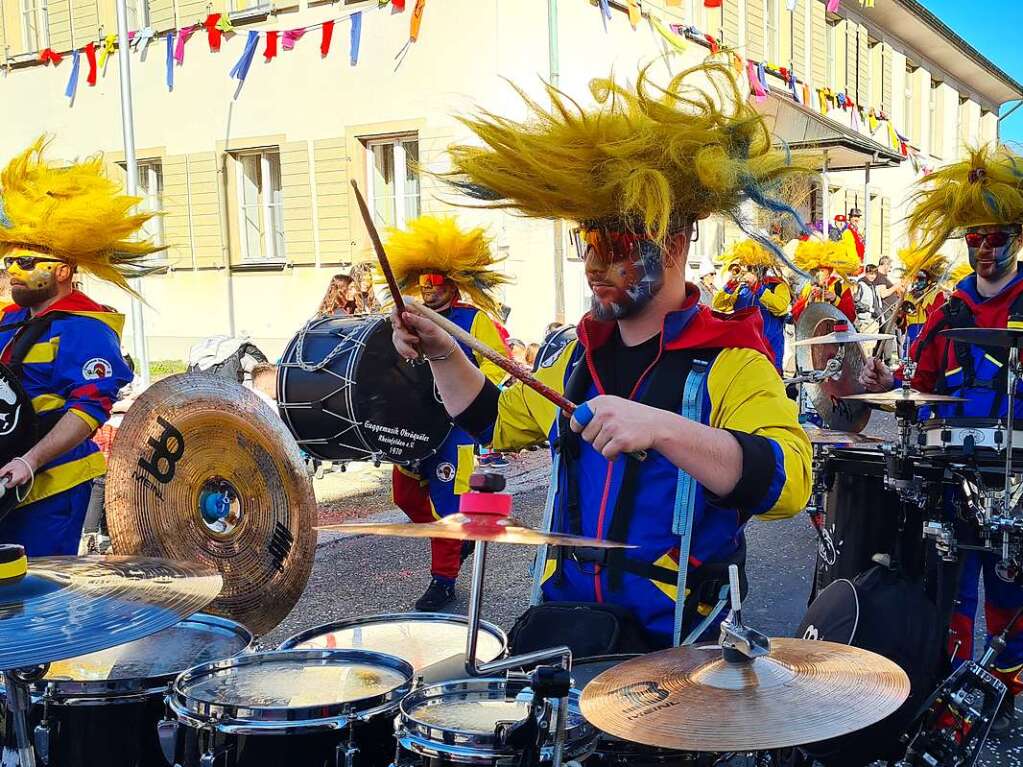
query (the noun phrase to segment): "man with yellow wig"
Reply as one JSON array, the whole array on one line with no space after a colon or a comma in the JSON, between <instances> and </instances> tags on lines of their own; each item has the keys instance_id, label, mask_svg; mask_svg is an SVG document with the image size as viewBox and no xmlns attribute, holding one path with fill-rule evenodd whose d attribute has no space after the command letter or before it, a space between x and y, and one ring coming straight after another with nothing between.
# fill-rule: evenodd
<instances>
[{"instance_id":1,"label":"man with yellow wig","mask_svg":"<svg viewBox=\"0 0 1023 767\"><path fill-rule=\"evenodd\" d=\"M819 302L831 303L841 310L852 323L857 317L852 287L848 280L848 276L859 270L860 264L854 252L850 251L843 243L830 240L809 239L800 242L796 248L795 262L798 267L813 274L813 279L805 284L792 308L792 318L797 321L808 304Z\"/></svg>"},{"instance_id":2,"label":"man with yellow wig","mask_svg":"<svg viewBox=\"0 0 1023 767\"><path fill-rule=\"evenodd\" d=\"M450 217L424 216L409 222L406 230L390 230L386 248L396 279L403 292L416 290L426 306L440 313L490 347L507 355L505 345L493 319L500 311L492 292L507 279L492 268L495 262L489 240L481 227L465 231ZM393 472L393 499L414 523L430 522L458 511L458 495L468 489L468 479L473 469L475 439L456 426L435 455L421 463L415 470L395 465ZM417 610L431 612L439 610L455 598L454 586L463 558L463 547L460 541L431 539L431 583L415 605ZM498 385L506 376L504 371L467 347L459 346L459 353L467 354L489 382Z\"/></svg>"},{"instance_id":3,"label":"man with yellow wig","mask_svg":"<svg viewBox=\"0 0 1023 767\"><path fill-rule=\"evenodd\" d=\"M441 398L459 425L500 449L514 449L549 440L555 455L550 499L553 530L634 544L632 549L555 548L535 571L544 602L522 620L541 629L543 647L566 641L577 652L615 652L666 647L714 631L727 590L727 564L745 564L744 524L754 515L785 518L801 510L809 494L810 446L773 365L756 307L723 319L699 303L700 290L684 281L683 270L697 220L719 212L741 219L740 207L746 199L787 211L771 194L794 170L775 149L765 125L744 100L727 66L710 64L680 73L662 88L650 81L647 68L632 88L604 78L590 84L598 106L587 110L554 88L547 89L554 106L548 110L527 98L531 119L523 123L486 113L463 120L484 146L453 146L450 184L492 207L512 208L530 217L576 220L592 305L578 326L578 338L537 373L542 381L581 405L571 420L533 390L518 384L499 392L444 333L411 313L393 316L395 346L405 357L430 357ZM618 628L616 645L600 644L610 618ZM649 451L643 462L626 455L637 450Z\"/></svg>"},{"instance_id":4,"label":"man with yellow wig","mask_svg":"<svg viewBox=\"0 0 1023 767\"><path fill-rule=\"evenodd\" d=\"M90 436L106 421L119 390L133 377L119 349L124 317L99 304L72 287L78 273L86 273L129 290L126 276L145 272L139 261L156 249L151 244L133 239L150 214L131 213L140 200L122 195L117 185L104 176L99 158L65 167L50 166L42 157L44 144L41 140L9 163L0 176L0 256L10 277L13 303L4 308L0 325L0 361L15 373L31 398L38 420L38 441L0 469L0 481L24 500L0 524L0 541L21 543L29 556L76 554L93 479L105 473L105 460Z\"/></svg>"},{"instance_id":5,"label":"man with yellow wig","mask_svg":"<svg viewBox=\"0 0 1023 767\"><path fill-rule=\"evenodd\" d=\"M973 272L963 277L946 303L929 314L925 325L909 353L916 365L911 384L918 390L965 397L966 401L935 408L938 418L1004 418L1008 412L1006 372L1007 350L986 348L949 340L940 332L948 328L971 327L1003 328L1023 326L1023 274L1018 263L1023 223L1023 159L1005 147L987 146L972 150L967 159L944 167L921 179L909 220L910 232L925 257L934 257L949 237L963 236ZM979 583L983 577L988 638L1003 631L1017 610L1023 607L1023 588L998 566L999 555L965 550L960 591L952 621L949 649L961 659L972 658ZM1014 698L1023 688L1023 627L1017 624L995 665L994 673L1008 685L1009 694L992 728L992 735L1005 735L1014 717ZM877 360L869 360L860 378L867 389L880 392L894 387L896 375ZM1018 392L1013 396L1014 417L1023 418L1023 403Z\"/></svg>"},{"instance_id":6,"label":"man with yellow wig","mask_svg":"<svg viewBox=\"0 0 1023 767\"><path fill-rule=\"evenodd\" d=\"M905 336L904 355L908 355L908 351L916 340L930 315L945 303L946 297L943 288L942 281L947 271L948 260L939 253L921 252L917 247L899 250L899 257L903 264L907 286L896 314L897 325Z\"/></svg>"},{"instance_id":7,"label":"man with yellow wig","mask_svg":"<svg viewBox=\"0 0 1023 767\"><path fill-rule=\"evenodd\" d=\"M756 306L760 311L764 336L773 352L775 368L781 373L784 355L784 332L785 320L790 311L792 299L789 285L779 275L770 272L776 261L773 253L755 241L748 239L736 244L723 260L729 275L729 280L724 287L715 294L712 306L715 311L729 313Z\"/></svg>"}]
</instances>

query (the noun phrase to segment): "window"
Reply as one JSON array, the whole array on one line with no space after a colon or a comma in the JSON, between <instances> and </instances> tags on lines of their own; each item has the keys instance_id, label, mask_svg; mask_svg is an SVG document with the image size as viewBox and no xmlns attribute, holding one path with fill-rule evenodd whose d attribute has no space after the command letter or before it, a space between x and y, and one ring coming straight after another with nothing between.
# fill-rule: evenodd
<instances>
[{"instance_id":1,"label":"window","mask_svg":"<svg viewBox=\"0 0 1023 767\"><path fill-rule=\"evenodd\" d=\"M408 220L418 217L421 211L420 182L415 166L419 159L418 139L414 134L366 140L368 178L367 183L368 194L375 221L378 226L392 226L402 229Z\"/></svg>"},{"instance_id":2,"label":"window","mask_svg":"<svg viewBox=\"0 0 1023 767\"><path fill-rule=\"evenodd\" d=\"M767 61L773 63L778 61L779 43L778 4L779 0L764 0L764 35L765 57Z\"/></svg>"},{"instance_id":3,"label":"window","mask_svg":"<svg viewBox=\"0 0 1023 767\"><path fill-rule=\"evenodd\" d=\"M138 178L137 195L143 199L137 208L141 212L149 212L158 213L163 210L163 174L161 161L156 159L137 160ZM163 220L162 216L156 215L144 224L141 230L141 237L159 245L164 244ZM122 169L126 169L125 163L119 163ZM157 257L164 258L162 253Z\"/></svg>"},{"instance_id":4,"label":"window","mask_svg":"<svg viewBox=\"0 0 1023 767\"><path fill-rule=\"evenodd\" d=\"M825 87L834 88L838 87L837 80L837 75L838 71L836 54L839 42L838 35L838 22L828 21L825 33L826 57L826 80Z\"/></svg>"},{"instance_id":5,"label":"window","mask_svg":"<svg viewBox=\"0 0 1023 767\"><path fill-rule=\"evenodd\" d=\"M929 124L930 151L931 157L940 158L944 155L944 133L946 118L944 111L944 105L942 101L941 82L932 79L929 97Z\"/></svg>"},{"instance_id":6,"label":"window","mask_svg":"<svg viewBox=\"0 0 1023 767\"><path fill-rule=\"evenodd\" d=\"M256 151L235 154L239 233L243 262L251 263L266 262L284 262L285 255L282 190L279 152L275 147Z\"/></svg>"},{"instance_id":7,"label":"window","mask_svg":"<svg viewBox=\"0 0 1023 767\"><path fill-rule=\"evenodd\" d=\"M149 0L128 0L126 3L127 21L129 30L138 30L143 29L151 25L151 17L150 13Z\"/></svg>"},{"instance_id":8,"label":"window","mask_svg":"<svg viewBox=\"0 0 1023 767\"><path fill-rule=\"evenodd\" d=\"M40 51L49 47L48 28L48 17L46 0L21 0L22 27L24 52L29 53Z\"/></svg>"},{"instance_id":9,"label":"window","mask_svg":"<svg viewBox=\"0 0 1023 767\"><path fill-rule=\"evenodd\" d=\"M908 138L917 139L913 134L914 126L918 119L914 114L914 101L913 97L914 89L914 79L917 67L911 64L907 63L905 74L902 130Z\"/></svg>"}]
</instances>

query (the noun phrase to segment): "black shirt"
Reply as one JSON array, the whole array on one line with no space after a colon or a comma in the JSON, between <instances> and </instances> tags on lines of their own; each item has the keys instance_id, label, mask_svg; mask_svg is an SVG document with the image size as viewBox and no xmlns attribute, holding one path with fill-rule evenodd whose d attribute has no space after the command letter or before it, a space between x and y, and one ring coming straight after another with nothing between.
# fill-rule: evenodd
<instances>
[{"instance_id":1,"label":"black shirt","mask_svg":"<svg viewBox=\"0 0 1023 767\"><path fill-rule=\"evenodd\" d=\"M661 336L659 334L635 346L627 346L622 339L618 327L606 344L595 351L593 356L596 370L606 394L627 398L635 387L641 376L654 361L659 353Z\"/></svg>"}]
</instances>

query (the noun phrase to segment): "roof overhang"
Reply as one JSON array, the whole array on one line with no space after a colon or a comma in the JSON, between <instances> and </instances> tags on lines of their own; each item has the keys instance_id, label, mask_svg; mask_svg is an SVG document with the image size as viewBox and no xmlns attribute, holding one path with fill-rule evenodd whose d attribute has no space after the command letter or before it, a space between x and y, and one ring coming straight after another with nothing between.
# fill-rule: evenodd
<instances>
[{"instance_id":1,"label":"roof overhang","mask_svg":"<svg viewBox=\"0 0 1023 767\"><path fill-rule=\"evenodd\" d=\"M899 153L796 102L788 96L774 90L762 104L755 105L757 110L765 117L777 144L785 146L796 155L813 157L820 160L821 169L826 151L828 171L863 170L867 167L881 168L898 166L905 158Z\"/></svg>"},{"instance_id":2,"label":"roof overhang","mask_svg":"<svg viewBox=\"0 0 1023 767\"><path fill-rule=\"evenodd\" d=\"M867 7L856 4L853 10L865 19L880 28L891 32L914 50L920 53L962 84L997 106L1009 101L1023 98L1023 86L968 43L916 0L886 0Z\"/></svg>"}]
</instances>

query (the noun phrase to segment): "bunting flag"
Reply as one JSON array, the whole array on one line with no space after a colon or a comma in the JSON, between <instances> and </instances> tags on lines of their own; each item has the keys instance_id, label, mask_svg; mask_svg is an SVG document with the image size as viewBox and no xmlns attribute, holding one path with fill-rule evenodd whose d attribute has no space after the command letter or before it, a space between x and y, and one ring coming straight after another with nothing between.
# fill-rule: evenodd
<instances>
[{"instance_id":1,"label":"bunting flag","mask_svg":"<svg viewBox=\"0 0 1023 767\"><path fill-rule=\"evenodd\" d=\"M354 13L351 17L350 44L350 65L354 66L357 64L360 48L362 24L362 11Z\"/></svg>"},{"instance_id":2,"label":"bunting flag","mask_svg":"<svg viewBox=\"0 0 1023 767\"><path fill-rule=\"evenodd\" d=\"M811 90L809 84L804 82L802 85L802 98L801 103L805 105L811 105L812 100L811 95Z\"/></svg>"},{"instance_id":3,"label":"bunting flag","mask_svg":"<svg viewBox=\"0 0 1023 767\"><path fill-rule=\"evenodd\" d=\"M608 0L598 0L604 31L608 32L608 26L607 22L612 18L612 16Z\"/></svg>"},{"instance_id":4,"label":"bunting flag","mask_svg":"<svg viewBox=\"0 0 1023 767\"><path fill-rule=\"evenodd\" d=\"M628 0L628 12L630 23L633 29L637 29L641 21L642 17L641 11L637 0Z\"/></svg>"},{"instance_id":5,"label":"bunting flag","mask_svg":"<svg viewBox=\"0 0 1023 767\"><path fill-rule=\"evenodd\" d=\"M794 73L790 72L788 74L788 84L793 96L793 98L797 103L802 104L804 103L801 90L798 86Z\"/></svg>"},{"instance_id":6,"label":"bunting flag","mask_svg":"<svg viewBox=\"0 0 1023 767\"><path fill-rule=\"evenodd\" d=\"M705 34L704 38L708 44L712 55L717 54L720 50L720 46L716 38L709 34Z\"/></svg>"},{"instance_id":7,"label":"bunting flag","mask_svg":"<svg viewBox=\"0 0 1023 767\"><path fill-rule=\"evenodd\" d=\"M751 60L747 62L747 74L751 90L755 100L758 104L763 102L767 99L767 95L760 81L757 71L757 64Z\"/></svg>"},{"instance_id":8,"label":"bunting flag","mask_svg":"<svg viewBox=\"0 0 1023 767\"><path fill-rule=\"evenodd\" d=\"M409 40L415 43L418 39L422 19L425 8L426 0L416 0L416 4L413 10L410 25L410 33Z\"/></svg>"},{"instance_id":9,"label":"bunting flag","mask_svg":"<svg viewBox=\"0 0 1023 767\"><path fill-rule=\"evenodd\" d=\"M306 30L305 28L295 28L283 32L281 36L282 46L283 50L293 50L297 41L305 34Z\"/></svg>"},{"instance_id":10,"label":"bunting flag","mask_svg":"<svg viewBox=\"0 0 1023 767\"><path fill-rule=\"evenodd\" d=\"M47 47L39 54L39 60L44 64L51 63L55 66L60 64L63 57L51 48Z\"/></svg>"},{"instance_id":11,"label":"bunting flag","mask_svg":"<svg viewBox=\"0 0 1023 767\"><path fill-rule=\"evenodd\" d=\"M69 99L73 99L76 92L79 74L80 62L80 51L75 49L72 53L72 60L71 71L65 91L65 96Z\"/></svg>"},{"instance_id":12,"label":"bunting flag","mask_svg":"<svg viewBox=\"0 0 1023 767\"><path fill-rule=\"evenodd\" d=\"M321 31L321 43L320 47L321 57L326 57L329 53L330 50L335 22L332 20L324 22Z\"/></svg>"},{"instance_id":13,"label":"bunting flag","mask_svg":"<svg viewBox=\"0 0 1023 767\"><path fill-rule=\"evenodd\" d=\"M872 108L869 112L867 117L869 129L872 134L875 133L879 125L879 121L873 109Z\"/></svg>"},{"instance_id":14,"label":"bunting flag","mask_svg":"<svg viewBox=\"0 0 1023 767\"><path fill-rule=\"evenodd\" d=\"M268 31L266 34L266 44L263 55L266 62L270 61L278 55L278 43L279 31Z\"/></svg>"},{"instance_id":15,"label":"bunting flag","mask_svg":"<svg viewBox=\"0 0 1023 767\"><path fill-rule=\"evenodd\" d=\"M139 52L141 56L144 56L149 44L155 36L155 31L151 26L147 26L138 32L131 41L131 45Z\"/></svg>"},{"instance_id":16,"label":"bunting flag","mask_svg":"<svg viewBox=\"0 0 1023 767\"><path fill-rule=\"evenodd\" d=\"M787 11L791 12L795 11L797 6L798 0L787 0Z\"/></svg>"},{"instance_id":17,"label":"bunting flag","mask_svg":"<svg viewBox=\"0 0 1023 767\"><path fill-rule=\"evenodd\" d=\"M97 81L97 66L95 46L95 42L89 42L84 49L89 67L89 71L87 77L87 83L91 86L95 86Z\"/></svg>"},{"instance_id":18,"label":"bunting flag","mask_svg":"<svg viewBox=\"0 0 1023 767\"><path fill-rule=\"evenodd\" d=\"M174 52L174 60L179 65L184 65L185 45L196 29L196 26L182 27L178 32L176 46Z\"/></svg>"},{"instance_id":19,"label":"bunting flag","mask_svg":"<svg viewBox=\"0 0 1023 767\"><path fill-rule=\"evenodd\" d=\"M770 93L770 87L767 80L765 64L761 62L757 65L756 70L757 77L760 83L761 88L764 92L765 96Z\"/></svg>"},{"instance_id":20,"label":"bunting flag","mask_svg":"<svg viewBox=\"0 0 1023 767\"><path fill-rule=\"evenodd\" d=\"M103 47L100 54L98 64L99 68L105 70L106 63L110 55L113 53L117 40L116 34L108 34L104 40Z\"/></svg>"},{"instance_id":21,"label":"bunting flag","mask_svg":"<svg viewBox=\"0 0 1023 767\"><path fill-rule=\"evenodd\" d=\"M203 25L206 30L209 48L211 52L219 52L221 48L221 43L223 31L218 26L223 14L215 13L208 16Z\"/></svg>"},{"instance_id":22,"label":"bunting flag","mask_svg":"<svg viewBox=\"0 0 1023 767\"><path fill-rule=\"evenodd\" d=\"M399 12L404 12L405 8L405 0L391 0L392 7Z\"/></svg>"},{"instance_id":23,"label":"bunting flag","mask_svg":"<svg viewBox=\"0 0 1023 767\"><path fill-rule=\"evenodd\" d=\"M230 72L230 77L240 81L244 81L247 75L253 59L259 40L259 32L255 31L249 31L244 50L242 54Z\"/></svg>"},{"instance_id":24,"label":"bunting flag","mask_svg":"<svg viewBox=\"0 0 1023 767\"><path fill-rule=\"evenodd\" d=\"M673 33L669 28L664 25L662 21L655 16L650 15L650 20L658 34L671 46L678 52L682 52L686 50L686 45L684 39L680 36Z\"/></svg>"},{"instance_id":25,"label":"bunting flag","mask_svg":"<svg viewBox=\"0 0 1023 767\"><path fill-rule=\"evenodd\" d=\"M831 13L835 13L838 11L840 4L840 0L827 0L826 10Z\"/></svg>"},{"instance_id":26,"label":"bunting flag","mask_svg":"<svg viewBox=\"0 0 1023 767\"><path fill-rule=\"evenodd\" d=\"M680 7L681 4L681 0L666 0L666 7Z\"/></svg>"},{"instance_id":27,"label":"bunting flag","mask_svg":"<svg viewBox=\"0 0 1023 767\"><path fill-rule=\"evenodd\" d=\"M166 37L166 83L169 91L173 91L174 77L174 66L175 60L174 56L175 42L175 32L169 31Z\"/></svg>"},{"instance_id":28,"label":"bunting flag","mask_svg":"<svg viewBox=\"0 0 1023 767\"><path fill-rule=\"evenodd\" d=\"M227 15L222 15L216 24L216 28L225 34L236 34L237 31Z\"/></svg>"},{"instance_id":29,"label":"bunting flag","mask_svg":"<svg viewBox=\"0 0 1023 767\"><path fill-rule=\"evenodd\" d=\"M722 4L722 0L704 0L704 8L720 8Z\"/></svg>"}]
</instances>

